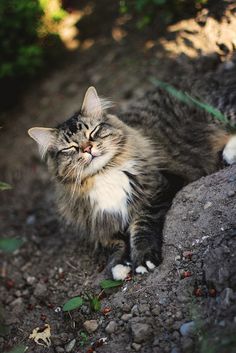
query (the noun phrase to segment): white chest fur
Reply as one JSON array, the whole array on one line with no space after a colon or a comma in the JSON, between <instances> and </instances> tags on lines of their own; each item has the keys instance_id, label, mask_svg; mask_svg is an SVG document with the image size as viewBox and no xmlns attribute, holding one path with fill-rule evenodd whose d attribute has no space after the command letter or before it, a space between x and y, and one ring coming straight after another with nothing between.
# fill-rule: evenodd
<instances>
[{"instance_id":1,"label":"white chest fur","mask_svg":"<svg viewBox=\"0 0 236 353\"><path fill-rule=\"evenodd\" d=\"M115 215L120 215L124 224L127 223L128 217L128 199L131 198L131 189L128 177L119 169L112 169L104 173L96 176L95 179L94 184L89 194L90 201L93 208L96 213L99 212L103 213L104 212L109 213Z\"/></svg>"}]
</instances>

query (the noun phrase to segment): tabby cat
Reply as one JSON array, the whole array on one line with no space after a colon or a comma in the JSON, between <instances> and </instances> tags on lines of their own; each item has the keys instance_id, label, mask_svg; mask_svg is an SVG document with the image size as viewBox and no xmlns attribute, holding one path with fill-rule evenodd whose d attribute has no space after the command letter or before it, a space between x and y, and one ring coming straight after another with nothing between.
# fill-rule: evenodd
<instances>
[{"instance_id":1,"label":"tabby cat","mask_svg":"<svg viewBox=\"0 0 236 353\"><path fill-rule=\"evenodd\" d=\"M188 183L217 170L221 164L221 151L225 160L230 164L236 162L236 138L208 114L193 107L187 106L160 89L147 93L145 97L127 111L116 116L107 113L109 103L99 98L94 87L90 87L86 92L81 109L70 118L56 128L33 127L29 130L29 134L38 144L41 155L46 158L50 172L55 181L57 198L60 212L65 219L77 226L79 235L88 239L95 245L99 244L110 249L110 256L107 267L115 279L124 279L132 269L136 273L144 273L152 270L161 263L162 229L165 216L177 191Z\"/></svg>"}]
</instances>

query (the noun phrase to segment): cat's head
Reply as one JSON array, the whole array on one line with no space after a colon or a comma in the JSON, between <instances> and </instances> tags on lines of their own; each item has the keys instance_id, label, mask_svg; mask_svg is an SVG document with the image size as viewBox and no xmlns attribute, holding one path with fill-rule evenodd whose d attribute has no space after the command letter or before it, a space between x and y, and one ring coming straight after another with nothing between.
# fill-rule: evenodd
<instances>
[{"instance_id":1,"label":"cat's head","mask_svg":"<svg viewBox=\"0 0 236 353\"><path fill-rule=\"evenodd\" d=\"M124 124L117 118L111 115L105 113L105 109L109 107L109 103L99 98L94 87L90 87L86 93L80 111L56 128L33 127L27 132L38 144L41 156L46 156L49 167L53 175L61 182L79 182L88 176L94 175L113 162L114 158L118 155L124 146L125 142Z\"/></svg>"}]
</instances>

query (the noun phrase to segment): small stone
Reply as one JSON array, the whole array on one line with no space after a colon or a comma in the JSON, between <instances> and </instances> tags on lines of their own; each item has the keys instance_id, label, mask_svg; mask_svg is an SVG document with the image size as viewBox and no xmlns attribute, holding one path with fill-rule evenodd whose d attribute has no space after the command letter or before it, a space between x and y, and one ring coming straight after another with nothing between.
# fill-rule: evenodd
<instances>
[{"instance_id":1,"label":"small stone","mask_svg":"<svg viewBox=\"0 0 236 353\"><path fill-rule=\"evenodd\" d=\"M33 285L35 282L36 281L36 277L32 276L28 276L26 279L26 281L29 285Z\"/></svg>"},{"instance_id":2,"label":"small stone","mask_svg":"<svg viewBox=\"0 0 236 353\"><path fill-rule=\"evenodd\" d=\"M38 298L44 298L46 296L47 290L47 286L43 283L38 283L35 288L34 292L34 296Z\"/></svg>"},{"instance_id":3,"label":"small stone","mask_svg":"<svg viewBox=\"0 0 236 353\"><path fill-rule=\"evenodd\" d=\"M130 318L132 318L132 314L124 314L121 316L121 320L125 321L129 321Z\"/></svg>"},{"instance_id":4,"label":"small stone","mask_svg":"<svg viewBox=\"0 0 236 353\"><path fill-rule=\"evenodd\" d=\"M65 351L67 352L71 352L73 349L76 343L76 339L72 339L70 342L65 345Z\"/></svg>"},{"instance_id":5,"label":"small stone","mask_svg":"<svg viewBox=\"0 0 236 353\"><path fill-rule=\"evenodd\" d=\"M180 353L180 349L177 347L173 347L170 353Z\"/></svg>"},{"instance_id":6,"label":"small stone","mask_svg":"<svg viewBox=\"0 0 236 353\"><path fill-rule=\"evenodd\" d=\"M235 191L232 190L228 192L227 195L229 197L233 197L235 195Z\"/></svg>"},{"instance_id":7,"label":"small stone","mask_svg":"<svg viewBox=\"0 0 236 353\"><path fill-rule=\"evenodd\" d=\"M140 343L148 341L152 336L152 329L150 326L150 325L142 323L135 323L135 322L131 324L131 328L134 342L136 343Z\"/></svg>"},{"instance_id":8,"label":"small stone","mask_svg":"<svg viewBox=\"0 0 236 353\"><path fill-rule=\"evenodd\" d=\"M86 329L88 333L91 333L97 330L98 326L98 322L95 320L88 320L84 322L83 325L85 329Z\"/></svg>"},{"instance_id":9,"label":"small stone","mask_svg":"<svg viewBox=\"0 0 236 353\"><path fill-rule=\"evenodd\" d=\"M183 315L181 311L177 311L175 314L175 317L177 320L181 320L183 317Z\"/></svg>"},{"instance_id":10,"label":"small stone","mask_svg":"<svg viewBox=\"0 0 236 353\"><path fill-rule=\"evenodd\" d=\"M117 323L115 321L111 321L106 327L105 329L106 333L111 334L115 332L117 328Z\"/></svg>"},{"instance_id":11,"label":"small stone","mask_svg":"<svg viewBox=\"0 0 236 353\"><path fill-rule=\"evenodd\" d=\"M131 311L134 316L138 316L139 315L139 311L138 306L136 303L132 308Z\"/></svg>"},{"instance_id":12,"label":"small stone","mask_svg":"<svg viewBox=\"0 0 236 353\"><path fill-rule=\"evenodd\" d=\"M13 301L10 303L10 305L12 308L12 316L17 316L22 313L23 309L24 311L23 299L20 297L17 298Z\"/></svg>"},{"instance_id":13,"label":"small stone","mask_svg":"<svg viewBox=\"0 0 236 353\"><path fill-rule=\"evenodd\" d=\"M145 313L145 312L150 310L150 308L149 304L144 303L146 304L141 304L139 307L139 312L141 313Z\"/></svg>"},{"instance_id":14,"label":"small stone","mask_svg":"<svg viewBox=\"0 0 236 353\"><path fill-rule=\"evenodd\" d=\"M183 336L187 336L191 335L194 331L195 327L196 326L194 321L190 321L190 322L185 323L181 325L180 330L181 335Z\"/></svg>"},{"instance_id":15,"label":"small stone","mask_svg":"<svg viewBox=\"0 0 236 353\"><path fill-rule=\"evenodd\" d=\"M190 350L193 346L193 341L190 337L186 337L181 340L183 351L185 351Z\"/></svg>"},{"instance_id":16,"label":"small stone","mask_svg":"<svg viewBox=\"0 0 236 353\"><path fill-rule=\"evenodd\" d=\"M55 348L57 353L64 353L65 351L63 347L62 347L59 346Z\"/></svg>"},{"instance_id":17,"label":"small stone","mask_svg":"<svg viewBox=\"0 0 236 353\"><path fill-rule=\"evenodd\" d=\"M141 344L135 343L136 342L132 343L131 347L136 351L139 351L141 348Z\"/></svg>"},{"instance_id":18,"label":"small stone","mask_svg":"<svg viewBox=\"0 0 236 353\"><path fill-rule=\"evenodd\" d=\"M204 205L204 210L205 210L211 207L212 206L212 202L209 201L205 203L207 204Z\"/></svg>"},{"instance_id":19,"label":"small stone","mask_svg":"<svg viewBox=\"0 0 236 353\"><path fill-rule=\"evenodd\" d=\"M29 215L26 220L26 224L29 225L34 225L36 221L36 217L33 213L32 215Z\"/></svg>"},{"instance_id":20,"label":"small stone","mask_svg":"<svg viewBox=\"0 0 236 353\"><path fill-rule=\"evenodd\" d=\"M131 310L131 305L127 303L124 303L122 307L122 311L126 313L129 313Z\"/></svg>"},{"instance_id":21,"label":"small stone","mask_svg":"<svg viewBox=\"0 0 236 353\"><path fill-rule=\"evenodd\" d=\"M152 309L152 314L156 316L160 316L159 315L161 311L160 307L158 305L156 306Z\"/></svg>"},{"instance_id":22,"label":"small stone","mask_svg":"<svg viewBox=\"0 0 236 353\"><path fill-rule=\"evenodd\" d=\"M172 335L173 339L175 340L179 340L180 335L178 331L174 331Z\"/></svg>"}]
</instances>

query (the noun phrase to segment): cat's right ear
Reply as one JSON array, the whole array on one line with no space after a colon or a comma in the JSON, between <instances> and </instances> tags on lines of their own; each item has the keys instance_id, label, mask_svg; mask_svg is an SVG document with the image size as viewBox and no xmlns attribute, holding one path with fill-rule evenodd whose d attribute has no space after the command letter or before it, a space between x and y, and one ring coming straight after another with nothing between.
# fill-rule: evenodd
<instances>
[{"instance_id":1,"label":"cat's right ear","mask_svg":"<svg viewBox=\"0 0 236 353\"><path fill-rule=\"evenodd\" d=\"M56 133L57 129L52 128L34 127L28 130L28 132L29 136L35 140L38 144L39 150L42 157L44 157L44 156L47 151L55 142Z\"/></svg>"}]
</instances>

